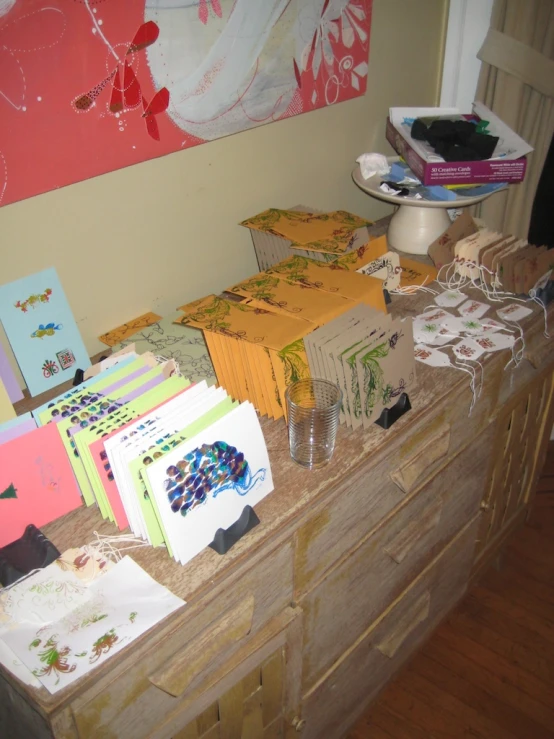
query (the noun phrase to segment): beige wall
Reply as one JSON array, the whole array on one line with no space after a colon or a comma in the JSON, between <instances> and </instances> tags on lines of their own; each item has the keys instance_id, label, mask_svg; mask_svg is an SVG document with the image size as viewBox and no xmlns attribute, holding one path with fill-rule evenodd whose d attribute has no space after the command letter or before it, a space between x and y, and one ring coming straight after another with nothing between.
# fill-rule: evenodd
<instances>
[{"instance_id":1,"label":"beige wall","mask_svg":"<svg viewBox=\"0 0 554 739\"><path fill-rule=\"evenodd\" d=\"M1 283L55 265L90 353L102 348L96 336L149 309L165 314L184 302L222 289L258 270L249 234L237 222L268 207L285 207L301 202L322 209L344 209L375 219L390 212L389 206L368 197L352 183L350 173L358 155L365 151L392 152L384 137L385 119L390 105L435 105L438 100L448 0L374 0L368 82L366 97L262 127L112 173L0 208Z\"/></svg>"}]
</instances>

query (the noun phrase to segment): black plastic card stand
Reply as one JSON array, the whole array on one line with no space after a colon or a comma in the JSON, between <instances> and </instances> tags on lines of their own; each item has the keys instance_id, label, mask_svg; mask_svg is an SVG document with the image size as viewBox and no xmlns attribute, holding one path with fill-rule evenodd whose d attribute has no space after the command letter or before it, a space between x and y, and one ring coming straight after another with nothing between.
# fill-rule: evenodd
<instances>
[{"instance_id":1,"label":"black plastic card stand","mask_svg":"<svg viewBox=\"0 0 554 739\"><path fill-rule=\"evenodd\" d=\"M248 505L243 510L239 519L227 529L219 528L216 532L214 539L209 546L220 555L223 555L230 550L232 546L236 543L246 534L260 523L259 519L252 507Z\"/></svg>"},{"instance_id":2,"label":"black plastic card stand","mask_svg":"<svg viewBox=\"0 0 554 739\"><path fill-rule=\"evenodd\" d=\"M546 306L554 299L554 281L550 280L546 283L545 287L536 291L536 296L538 300Z\"/></svg>"},{"instance_id":3,"label":"black plastic card stand","mask_svg":"<svg viewBox=\"0 0 554 739\"><path fill-rule=\"evenodd\" d=\"M60 553L50 540L46 538L38 528L31 524L27 527L22 537L0 549L0 582L4 587L14 583L33 570L43 568L50 564L59 557Z\"/></svg>"},{"instance_id":4,"label":"black plastic card stand","mask_svg":"<svg viewBox=\"0 0 554 739\"><path fill-rule=\"evenodd\" d=\"M392 301L390 294L388 290L384 288L383 291L385 303L387 305L391 303Z\"/></svg>"},{"instance_id":5,"label":"black plastic card stand","mask_svg":"<svg viewBox=\"0 0 554 739\"><path fill-rule=\"evenodd\" d=\"M411 404L407 393L402 393L395 405L390 408L385 408L382 412L380 416L375 422L379 426L386 430L390 428L394 423L408 411L411 410Z\"/></svg>"}]
</instances>

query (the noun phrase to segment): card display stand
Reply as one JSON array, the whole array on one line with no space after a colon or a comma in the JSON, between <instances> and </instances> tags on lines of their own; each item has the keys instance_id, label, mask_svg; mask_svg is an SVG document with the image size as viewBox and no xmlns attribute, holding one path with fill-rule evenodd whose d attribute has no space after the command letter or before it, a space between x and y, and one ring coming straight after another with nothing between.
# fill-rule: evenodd
<instances>
[{"instance_id":1,"label":"card display stand","mask_svg":"<svg viewBox=\"0 0 554 739\"><path fill-rule=\"evenodd\" d=\"M50 564L59 557L60 553L50 540L46 538L38 528L31 523L26 529L22 537L0 549L0 582L4 587L14 583L33 570L43 568Z\"/></svg>"},{"instance_id":2,"label":"card display stand","mask_svg":"<svg viewBox=\"0 0 554 739\"><path fill-rule=\"evenodd\" d=\"M214 539L209 546L220 555L224 554L247 533L260 523L260 521L254 510L251 506L245 506L241 515L236 522L226 529L219 528L216 532Z\"/></svg>"},{"instance_id":3,"label":"card display stand","mask_svg":"<svg viewBox=\"0 0 554 739\"><path fill-rule=\"evenodd\" d=\"M387 431L396 421L408 411L411 410L411 406L408 394L406 393L402 393L395 405L390 408L385 408L382 412L379 418L374 422Z\"/></svg>"}]
</instances>

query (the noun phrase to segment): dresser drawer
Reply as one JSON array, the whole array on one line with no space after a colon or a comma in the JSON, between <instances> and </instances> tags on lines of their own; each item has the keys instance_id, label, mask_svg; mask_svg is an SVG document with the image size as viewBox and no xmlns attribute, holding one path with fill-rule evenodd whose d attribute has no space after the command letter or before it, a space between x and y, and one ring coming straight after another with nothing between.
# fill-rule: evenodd
<instances>
[{"instance_id":1,"label":"dresser drawer","mask_svg":"<svg viewBox=\"0 0 554 739\"><path fill-rule=\"evenodd\" d=\"M303 686L306 690L331 666L409 584L460 529L479 512L492 434L488 431L462 452L425 487L403 501L390 517L352 553L336 567L300 602L305 614L305 642L303 676ZM337 607L344 616L337 619Z\"/></svg>"},{"instance_id":2,"label":"dresser drawer","mask_svg":"<svg viewBox=\"0 0 554 739\"><path fill-rule=\"evenodd\" d=\"M401 430L402 443L394 437L394 430L378 432L392 440L384 456L374 462L370 457L346 480L329 493L324 504L295 534L295 599L299 600L316 587L328 570L357 545L394 509L410 495L422 487L438 473L442 474L450 459L475 439L488 424L496 406L496 399L500 382L497 365L485 374L483 390L472 415L468 416L472 396L468 388L438 405L434 416Z\"/></svg>"},{"instance_id":3,"label":"dresser drawer","mask_svg":"<svg viewBox=\"0 0 554 739\"><path fill-rule=\"evenodd\" d=\"M187 606L179 617L164 629L158 630L155 643L150 643L148 634L132 645L126 658L115 666L113 670L72 702L72 709L81 739L122 737L145 739L185 702L216 674L223 664L227 664L269 620L282 613L292 600L292 547L288 542L237 580L228 583L218 597L205 604Z\"/></svg>"},{"instance_id":4,"label":"dresser drawer","mask_svg":"<svg viewBox=\"0 0 554 739\"><path fill-rule=\"evenodd\" d=\"M365 706L385 685L414 651L432 632L446 614L464 594L470 570L478 522L478 515L461 531L406 591L341 657L335 666L302 698L302 718L305 722L303 735L304 739L337 739L343 736L352 722ZM343 628L348 629L346 607L344 611Z\"/></svg>"}]
</instances>

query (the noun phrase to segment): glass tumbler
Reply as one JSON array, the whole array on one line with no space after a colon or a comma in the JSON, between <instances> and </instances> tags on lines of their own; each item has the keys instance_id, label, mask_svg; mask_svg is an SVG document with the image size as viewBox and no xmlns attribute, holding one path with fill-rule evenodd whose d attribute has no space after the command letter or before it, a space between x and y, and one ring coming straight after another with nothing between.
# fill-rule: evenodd
<instances>
[{"instance_id":1,"label":"glass tumbler","mask_svg":"<svg viewBox=\"0 0 554 739\"><path fill-rule=\"evenodd\" d=\"M328 380L314 378L297 381L287 388L286 396L290 453L294 462L306 468L313 469L323 466L329 462L334 451L342 394L338 386Z\"/></svg>"}]
</instances>

